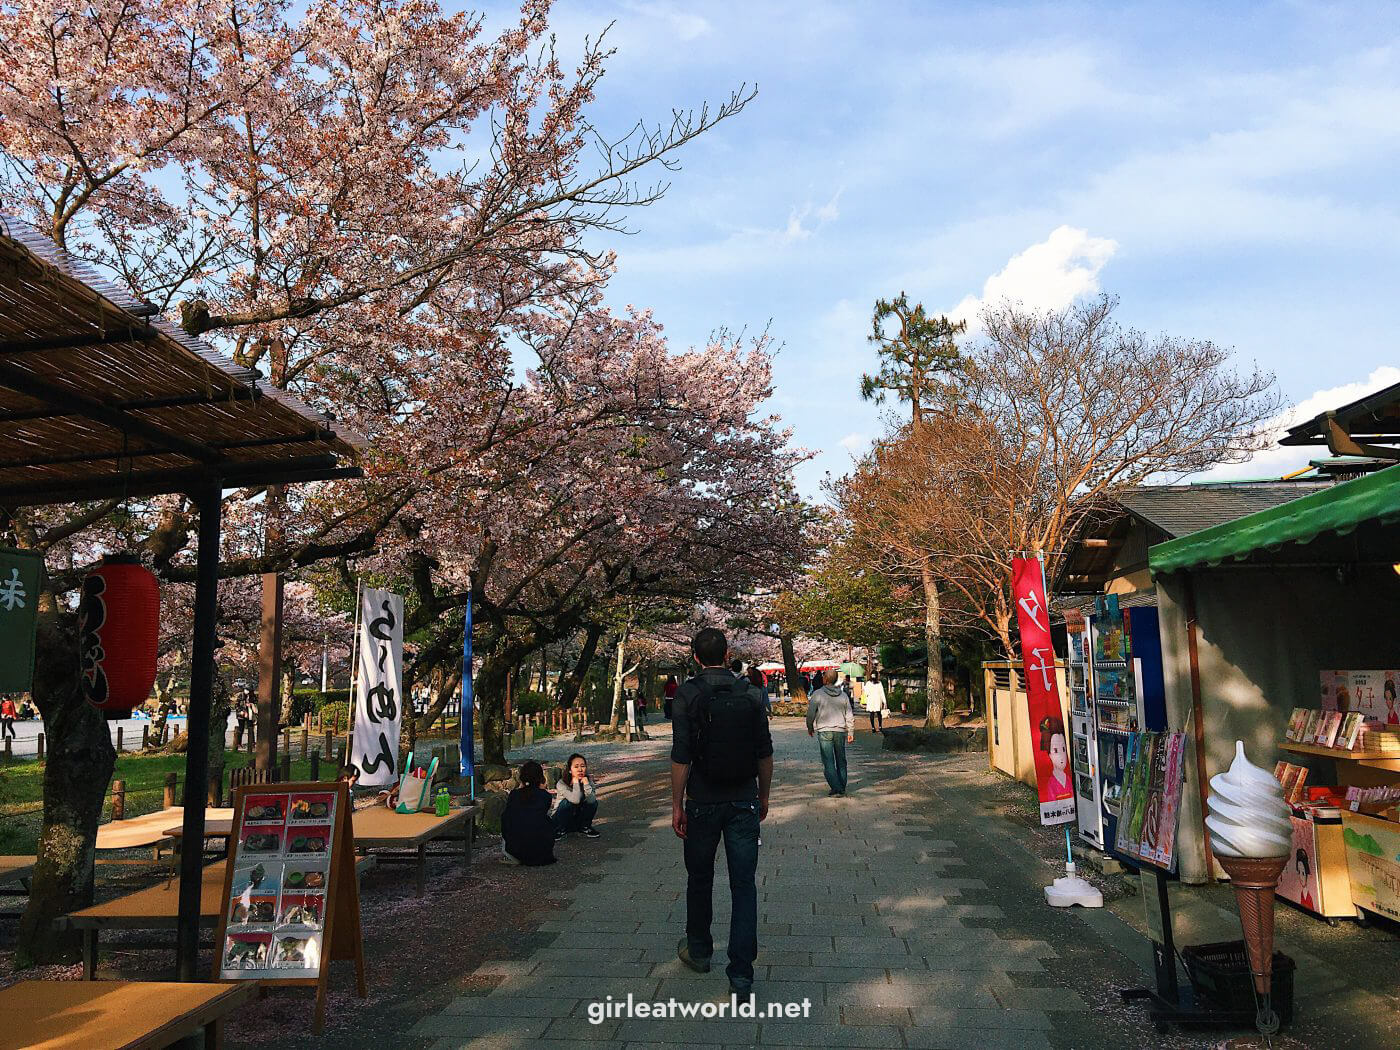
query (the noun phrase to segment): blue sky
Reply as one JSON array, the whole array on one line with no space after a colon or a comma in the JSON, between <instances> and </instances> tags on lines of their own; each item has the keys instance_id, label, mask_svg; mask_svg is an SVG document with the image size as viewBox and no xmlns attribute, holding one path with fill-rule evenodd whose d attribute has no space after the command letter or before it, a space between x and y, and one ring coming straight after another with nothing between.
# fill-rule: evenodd
<instances>
[{"instance_id":1,"label":"blue sky","mask_svg":"<svg viewBox=\"0 0 1400 1050\"><path fill-rule=\"evenodd\" d=\"M1324 408L1399 377L1395 304L1400 275L1400 4L1037 4L673 3L663 0L562 0L551 18L563 54L610 22L616 49L593 116L604 129L618 130L757 82L760 94L745 112L688 147L667 199L631 218L637 235L610 241L621 255L609 300L653 308L675 345L699 344L717 327L770 329L781 344L774 406L817 457L799 476L805 493L815 497L822 474L847 470L851 452L880 430L879 409L858 399L859 376L875 365L866 337L873 299L903 291L935 310L969 309L984 294L1052 307L1101 289L1121 297L1119 319L1142 329L1210 339L1275 372L1286 399ZM1232 473L1250 475L1284 469L1299 459L1296 451Z\"/></svg>"}]
</instances>

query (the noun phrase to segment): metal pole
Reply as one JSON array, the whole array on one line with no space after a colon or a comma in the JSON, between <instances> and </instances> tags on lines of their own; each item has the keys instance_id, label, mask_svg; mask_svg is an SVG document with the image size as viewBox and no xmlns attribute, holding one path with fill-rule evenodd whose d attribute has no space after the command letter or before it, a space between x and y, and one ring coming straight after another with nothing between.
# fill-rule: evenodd
<instances>
[{"instance_id":1,"label":"metal pole","mask_svg":"<svg viewBox=\"0 0 1400 1050\"><path fill-rule=\"evenodd\" d=\"M217 482L193 494L199 513L196 588L194 606L190 698L187 726L187 752L183 804L183 844L180 861L177 937L178 980L188 982L198 979L198 948L209 746L209 719L215 670L214 654L217 613L217 594L222 492Z\"/></svg>"}]
</instances>

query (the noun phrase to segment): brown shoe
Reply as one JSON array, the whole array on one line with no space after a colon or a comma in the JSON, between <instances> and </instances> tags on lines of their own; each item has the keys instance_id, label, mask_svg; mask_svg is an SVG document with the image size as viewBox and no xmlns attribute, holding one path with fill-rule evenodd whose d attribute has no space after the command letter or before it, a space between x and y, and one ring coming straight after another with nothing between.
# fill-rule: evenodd
<instances>
[{"instance_id":1,"label":"brown shoe","mask_svg":"<svg viewBox=\"0 0 1400 1050\"><path fill-rule=\"evenodd\" d=\"M702 961L694 959L691 955L688 944L688 939L683 937L679 942L677 948L677 954L680 961L689 968L698 973L707 973L710 969L710 963L708 959Z\"/></svg>"}]
</instances>

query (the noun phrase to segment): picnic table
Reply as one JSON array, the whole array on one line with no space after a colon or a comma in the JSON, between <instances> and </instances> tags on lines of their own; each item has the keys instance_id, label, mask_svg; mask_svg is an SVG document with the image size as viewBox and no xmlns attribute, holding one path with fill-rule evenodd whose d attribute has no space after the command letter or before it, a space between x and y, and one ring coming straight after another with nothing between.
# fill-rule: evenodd
<instances>
[{"instance_id":1,"label":"picnic table","mask_svg":"<svg viewBox=\"0 0 1400 1050\"><path fill-rule=\"evenodd\" d=\"M0 1050L162 1050L203 1030L205 1048L217 1050L222 1046L221 1020L257 995L256 983L184 983L119 981L92 983L27 980L0 990Z\"/></svg>"},{"instance_id":2,"label":"picnic table","mask_svg":"<svg viewBox=\"0 0 1400 1050\"><path fill-rule=\"evenodd\" d=\"M79 910L55 920L59 928L81 931L83 939L84 980L94 981L100 933L105 930L161 930L178 928L179 878L172 877L156 885ZM224 906L223 891L228 861L222 860L203 869L199 923L201 929L215 928ZM171 943L160 941L129 941L122 944L122 948L171 948ZM376 862L371 858L363 858L356 866L357 876Z\"/></svg>"},{"instance_id":3,"label":"picnic table","mask_svg":"<svg viewBox=\"0 0 1400 1050\"><path fill-rule=\"evenodd\" d=\"M354 811L352 817L355 845L358 851L379 850L374 855L380 864L415 864L417 896L422 897L425 891L425 869L427 856L447 856L445 852L428 853L427 846L431 841L461 841L466 865L471 865L471 842L478 805L473 804L450 811L445 817L438 817L432 810L400 815L382 804Z\"/></svg>"},{"instance_id":4,"label":"picnic table","mask_svg":"<svg viewBox=\"0 0 1400 1050\"><path fill-rule=\"evenodd\" d=\"M32 855L0 856L0 885L18 881L21 885L21 889L7 887L0 892L11 895L21 895L29 893L27 882L37 861L37 857Z\"/></svg>"},{"instance_id":5,"label":"picnic table","mask_svg":"<svg viewBox=\"0 0 1400 1050\"><path fill-rule=\"evenodd\" d=\"M155 859L159 860L162 847L173 844L182 829L183 807L167 807L152 813L99 825L96 846L97 850L113 850L152 846ZM231 821L233 810L226 808L211 808L206 810L206 821L224 819Z\"/></svg>"}]
</instances>

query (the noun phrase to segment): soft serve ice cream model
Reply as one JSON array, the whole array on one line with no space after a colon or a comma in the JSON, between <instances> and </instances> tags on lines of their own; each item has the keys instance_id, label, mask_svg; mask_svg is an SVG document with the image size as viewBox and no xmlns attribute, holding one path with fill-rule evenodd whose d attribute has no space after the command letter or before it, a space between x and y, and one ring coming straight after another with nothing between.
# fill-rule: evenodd
<instances>
[{"instance_id":1,"label":"soft serve ice cream model","mask_svg":"<svg viewBox=\"0 0 1400 1050\"><path fill-rule=\"evenodd\" d=\"M1211 777L1206 822L1215 859L1232 879L1256 990L1261 999L1256 1025L1263 1032L1277 1031L1279 1021L1270 1004L1273 957L1273 914L1275 889L1291 851L1292 827L1281 784L1267 771L1251 763L1245 755L1243 742L1237 740L1235 758L1227 772Z\"/></svg>"}]
</instances>

